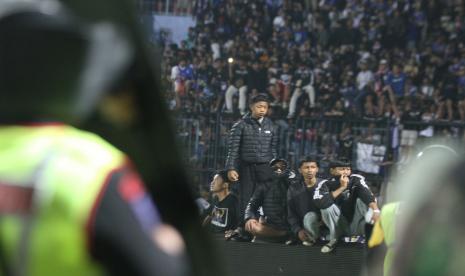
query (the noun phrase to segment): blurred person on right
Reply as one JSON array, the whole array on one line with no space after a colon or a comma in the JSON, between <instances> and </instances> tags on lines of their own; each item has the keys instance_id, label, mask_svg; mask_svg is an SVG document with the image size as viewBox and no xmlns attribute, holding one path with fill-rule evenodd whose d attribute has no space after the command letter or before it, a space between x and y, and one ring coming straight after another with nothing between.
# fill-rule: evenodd
<instances>
[{"instance_id":1,"label":"blurred person on right","mask_svg":"<svg viewBox=\"0 0 465 276\"><path fill-rule=\"evenodd\" d=\"M338 240L342 234L350 236L360 236L365 234L365 223L368 217L368 223L375 223L379 218L380 211L378 207L376 199L366 183L363 176L356 174L352 174L350 163L346 160L333 161L330 165L330 172L333 177L324 181L320 182L315 190L313 198L315 205L321 210L322 220L329 230L329 242L321 248L321 253L328 253L332 251L337 244Z\"/></svg>"},{"instance_id":2,"label":"blurred person on right","mask_svg":"<svg viewBox=\"0 0 465 276\"><path fill-rule=\"evenodd\" d=\"M368 245L371 250L368 255L376 255L369 264L368 271L369 275L376 275L380 274L381 269L377 268L383 266L383 275L463 275L465 271L462 258L463 252L461 240L465 229L465 221L461 219L463 211L460 207L465 197L462 180L464 179L463 168L465 162L457 150L457 145L448 145L440 141L421 148L412 162L406 165L406 168L395 177L388 187L386 197L387 203L383 206L380 218L376 223ZM378 248L383 242L387 250L384 255ZM427 173L433 171L437 173Z\"/></svg>"}]
</instances>

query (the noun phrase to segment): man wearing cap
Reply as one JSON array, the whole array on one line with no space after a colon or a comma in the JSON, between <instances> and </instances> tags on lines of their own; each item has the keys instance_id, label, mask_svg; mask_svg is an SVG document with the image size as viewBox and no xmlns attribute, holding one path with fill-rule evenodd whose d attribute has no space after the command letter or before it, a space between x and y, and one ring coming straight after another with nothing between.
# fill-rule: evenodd
<instances>
[{"instance_id":1,"label":"man wearing cap","mask_svg":"<svg viewBox=\"0 0 465 276\"><path fill-rule=\"evenodd\" d=\"M203 226L208 227L211 232L218 233L225 233L225 231L235 229L237 225L237 217L236 213L237 207L237 197L229 191L229 183L226 170L222 170L215 174L210 185L210 190L213 195L213 199L208 215L203 222Z\"/></svg>"},{"instance_id":2,"label":"man wearing cap","mask_svg":"<svg viewBox=\"0 0 465 276\"><path fill-rule=\"evenodd\" d=\"M373 223L378 220L380 211L375 198L367 185L363 176L356 174L351 174L350 162L345 161L333 161L330 165L330 172L333 177L319 183L314 193L313 198L314 203L321 211L322 219L324 223L328 228L330 232L329 236L330 240L321 250L322 253L330 253L335 247L339 237L343 234L350 235L364 235L365 219L366 217L369 223Z\"/></svg>"},{"instance_id":3,"label":"man wearing cap","mask_svg":"<svg viewBox=\"0 0 465 276\"><path fill-rule=\"evenodd\" d=\"M233 182L238 182L236 188L239 200L239 216L240 220L244 220L244 212L248 202L257 186L267 181L271 177L272 173L268 163L277 156L277 149L278 139L277 128L270 119L266 117L269 105L269 97L264 94L259 94L251 98L251 102L249 107L251 112L246 114L243 118L234 124L230 131L228 145L228 152L226 162L226 168L229 180Z\"/></svg>"},{"instance_id":4,"label":"man wearing cap","mask_svg":"<svg viewBox=\"0 0 465 276\"><path fill-rule=\"evenodd\" d=\"M295 177L295 173L288 168L287 160L276 158L269 162L273 172L271 179L264 184L258 187L249 201L245 213L245 230L250 233L255 237L253 241L259 240L269 242L283 242L289 237L289 225L287 220L286 195L288 188ZM263 212L263 216L259 216L259 208L262 207Z\"/></svg>"}]
</instances>

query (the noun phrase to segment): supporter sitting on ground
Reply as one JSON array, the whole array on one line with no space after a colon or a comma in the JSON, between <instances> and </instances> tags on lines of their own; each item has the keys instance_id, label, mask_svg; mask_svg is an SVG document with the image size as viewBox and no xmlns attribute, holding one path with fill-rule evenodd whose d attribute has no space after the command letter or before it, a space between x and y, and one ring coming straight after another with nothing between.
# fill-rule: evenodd
<instances>
[{"instance_id":1,"label":"supporter sitting on ground","mask_svg":"<svg viewBox=\"0 0 465 276\"><path fill-rule=\"evenodd\" d=\"M286 192L289 186L290 182L296 175L287 168L287 162L283 159L273 159L270 163L273 173L270 179L262 185L258 186L251 198L247 206L245 214L245 230L254 236L254 241L259 240L274 242L283 242L289 237L289 226L287 221ZM262 207L264 216L260 216L258 211L260 206Z\"/></svg>"},{"instance_id":2,"label":"supporter sitting on ground","mask_svg":"<svg viewBox=\"0 0 465 276\"><path fill-rule=\"evenodd\" d=\"M236 196L230 192L229 187L230 183L227 176L227 172L223 170L215 174L211 183L210 190L213 195L213 199L208 212L209 214L203 222L203 226L208 228L212 233L224 233L229 230L234 230L237 226L237 215L238 201Z\"/></svg>"},{"instance_id":3,"label":"supporter sitting on ground","mask_svg":"<svg viewBox=\"0 0 465 276\"><path fill-rule=\"evenodd\" d=\"M315 205L313 201L313 197L314 191L317 186L323 179L317 177L319 166L318 161L310 157L306 157L299 162L299 175L295 181L290 186L287 193L288 221L291 231L304 245L313 245L320 236L320 232L321 218L319 210Z\"/></svg>"},{"instance_id":4,"label":"supporter sitting on ground","mask_svg":"<svg viewBox=\"0 0 465 276\"><path fill-rule=\"evenodd\" d=\"M333 177L319 183L313 195L314 204L321 210L322 219L324 223L329 229L329 236L330 240L321 250L322 253L329 253L334 249L340 236L344 234L348 236L360 235L364 235L365 223L365 217L369 217L372 212L372 217L369 222L374 222L378 220L380 211L377 204L376 199L367 185L363 176L356 174L351 174L351 170L350 163L345 161L335 161L330 164L330 172Z\"/></svg>"}]
</instances>

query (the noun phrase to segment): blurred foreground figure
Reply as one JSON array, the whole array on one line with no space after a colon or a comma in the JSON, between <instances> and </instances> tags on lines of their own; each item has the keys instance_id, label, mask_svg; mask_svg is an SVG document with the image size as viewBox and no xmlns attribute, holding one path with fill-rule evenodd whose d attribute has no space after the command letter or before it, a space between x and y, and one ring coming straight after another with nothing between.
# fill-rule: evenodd
<instances>
[{"instance_id":1,"label":"blurred foreground figure","mask_svg":"<svg viewBox=\"0 0 465 276\"><path fill-rule=\"evenodd\" d=\"M387 250L384 258L383 275L465 275L465 265L463 265L463 249L461 241L465 230L462 204L465 197L463 182L464 176L464 162L459 162L459 154L452 148L443 144L433 144L423 148L403 173L397 176L387 194L388 203L383 206L380 219L376 224L368 244L370 248L378 246L384 242ZM378 275L372 272L368 275Z\"/></svg>"},{"instance_id":2,"label":"blurred foreground figure","mask_svg":"<svg viewBox=\"0 0 465 276\"><path fill-rule=\"evenodd\" d=\"M0 1L0 220L0 263L2 275L150 275L187 275L188 267L185 260L183 240L176 230L162 223L157 208L146 191L140 178L124 154L95 134L79 130L67 124L76 122L88 115L108 88L126 68L132 57L132 47L116 27L108 23L87 25L65 11L56 1Z\"/></svg>"}]
</instances>

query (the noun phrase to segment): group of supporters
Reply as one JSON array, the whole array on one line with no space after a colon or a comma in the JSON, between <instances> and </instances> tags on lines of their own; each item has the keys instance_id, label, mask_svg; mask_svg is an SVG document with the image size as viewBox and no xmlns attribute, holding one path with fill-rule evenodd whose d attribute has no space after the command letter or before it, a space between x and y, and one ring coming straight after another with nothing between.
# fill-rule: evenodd
<instances>
[{"instance_id":1,"label":"group of supporters","mask_svg":"<svg viewBox=\"0 0 465 276\"><path fill-rule=\"evenodd\" d=\"M330 178L319 178L319 163L317 159L307 156L299 162L296 174L285 160L276 157L277 134L275 126L266 115L269 104L269 98L261 93L251 99L250 111L232 127L229 139L229 149L225 169L214 175L211 185L213 200L205 212L204 225L214 232L224 232L227 239L242 241L292 243L300 243L310 246L321 241L326 241L320 252L327 253L333 250L342 236L361 237L365 236L365 225L377 221L380 213L376 199L367 185L363 176L352 173L350 163L345 160L336 160L330 163Z\"/></svg>"}]
</instances>

